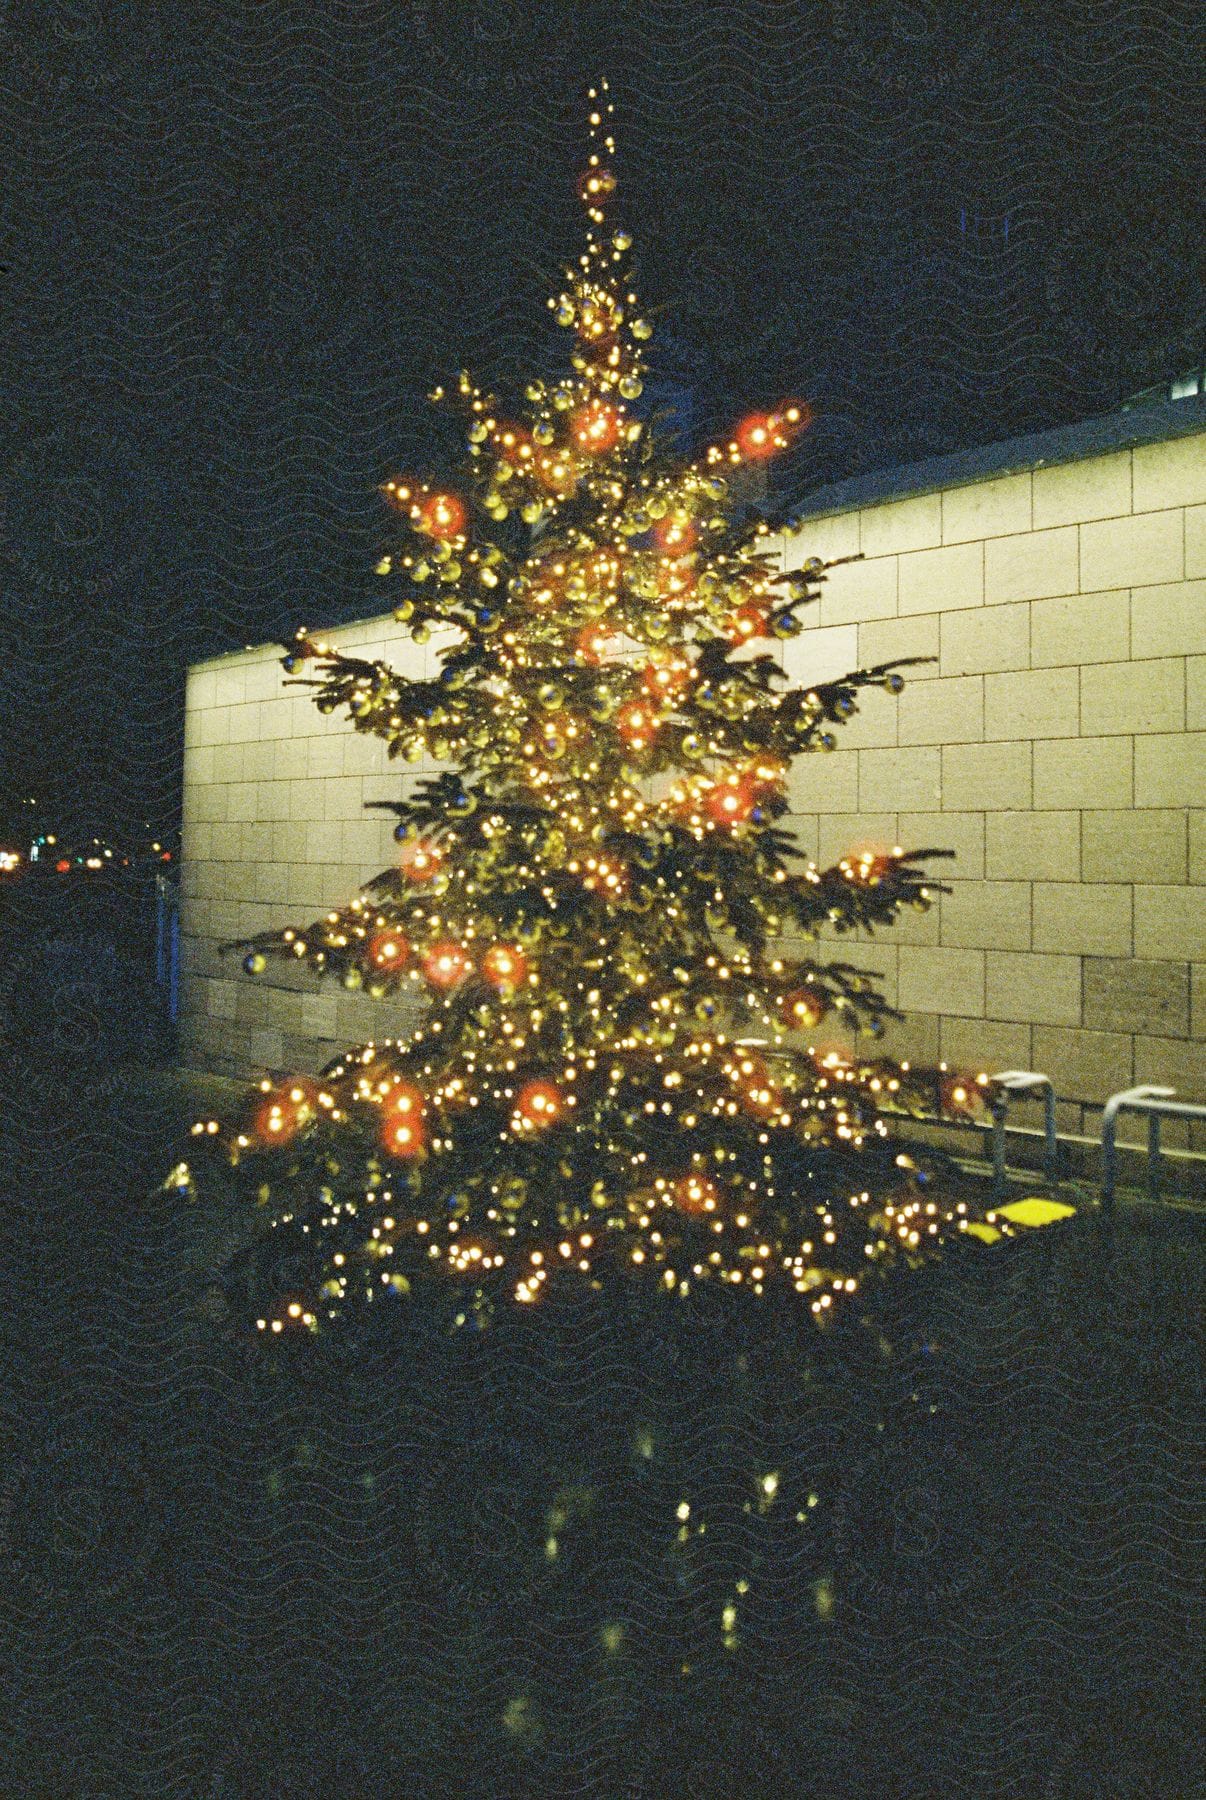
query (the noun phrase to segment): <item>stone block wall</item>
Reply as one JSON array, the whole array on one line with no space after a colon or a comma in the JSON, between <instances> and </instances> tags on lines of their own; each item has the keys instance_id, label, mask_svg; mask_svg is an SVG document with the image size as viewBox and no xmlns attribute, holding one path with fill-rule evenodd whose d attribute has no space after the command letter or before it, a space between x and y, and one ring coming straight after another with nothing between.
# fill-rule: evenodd
<instances>
[{"instance_id":1,"label":"stone block wall","mask_svg":"<svg viewBox=\"0 0 1206 1800\"><path fill-rule=\"evenodd\" d=\"M862 845L953 848L957 860L933 868L952 888L926 915L909 914L859 959L883 972L885 991L909 1016L884 1041L894 1053L965 1068L1031 1067L1050 1074L1061 1097L1064 1128L1096 1130L1096 1108L1113 1091L1141 1081L1175 1085L1185 1098L1206 1100L1206 433L809 518L782 543L786 566L862 551L865 561L831 571L811 629L787 646L788 670L806 680L904 655L936 659L910 672L900 699L872 690L830 756L802 759L793 777L793 808L802 845L824 865Z\"/></svg>"},{"instance_id":2,"label":"stone block wall","mask_svg":"<svg viewBox=\"0 0 1206 1800\"><path fill-rule=\"evenodd\" d=\"M344 1045L397 1034L414 1016L404 1002L378 1003L272 959L263 977L245 975L239 953L219 954L223 941L290 924L304 924L352 897L396 856L392 814L364 810L366 802L399 798L410 774L435 773L436 763L389 763L383 741L356 733L343 717L321 715L306 688L288 685L275 644L201 663L187 672L181 898L181 1057L189 1066L242 1075L279 1067L315 1072ZM327 635L345 652L386 659L402 673L420 680L437 671L438 636L421 648L389 619L349 625Z\"/></svg>"},{"instance_id":3,"label":"stone block wall","mask_svg":"<svg viewBox=\"0 0 1206 1800\"><path fill-rule=\"evenodd\" d=\"M1168 1082L1188 1098L1206 1099L1206 431L814 517L780 544L787 565L861 551L865 560L832 571L804 635L776 649L793 678L810 683L897 656L929 655L898 699L872 689L833 753L800 758L792 772L792 824L803 851L825 865L860 846L951 847L957 860L933 866L953 892L873 941L841 939L841 954L881 973L886 993L909 1017L890 1029L886 1050L964 1069L1028 1066L1050 1073L1062 1098L1062 1128L1097 1130L1095 1109L1112 1091L1138 1081ZM405 1026L401 1013L277 964L253 981L216 948L225 937L307 920L350 897L394 856L390 815L363 812L364 801L398 797L409 765L387 763L383 744L319 714L305 690L285 687L276 646L200 664L188 673L183 862L182 1036L185 1060L214 1070L317 1069L343 1046ZM436 642L418 648L390 620L336 628L340 647L386 658L407 675L434 673Z\"/></svg>"}]
</instances>

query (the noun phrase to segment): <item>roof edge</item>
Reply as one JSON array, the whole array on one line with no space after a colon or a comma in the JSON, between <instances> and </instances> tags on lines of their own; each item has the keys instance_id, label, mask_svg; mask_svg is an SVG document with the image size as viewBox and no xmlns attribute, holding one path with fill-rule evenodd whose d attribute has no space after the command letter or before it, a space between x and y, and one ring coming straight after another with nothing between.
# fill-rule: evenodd
<instances>
[{"instance_id":1,"label":"roof edge","mask_svg":"<svg viewBox=\"0 0 1206 1800\"><path fill-rule=\"evenodd\" d=\"M1206 395L1197 395L1092 417L1074 424L979 446L897 468L880 469L821 487L784 508L790 530L807 518L865 508L983 480L1074 461L1206 431Z\"/></svg>"}]
</instances>

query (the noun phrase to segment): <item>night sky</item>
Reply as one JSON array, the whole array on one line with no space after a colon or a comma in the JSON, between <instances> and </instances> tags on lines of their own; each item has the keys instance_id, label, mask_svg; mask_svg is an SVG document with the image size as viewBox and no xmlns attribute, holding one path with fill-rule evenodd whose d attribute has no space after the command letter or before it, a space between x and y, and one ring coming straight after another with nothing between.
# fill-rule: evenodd
<instances>
[{"instance_id":1,"label":"night sky","mask_svg":"<svg viewBox=\"0 0 1206 1800\"><path fill-rule=\"evenodd\" d=\"M0 105L8 162L0 200L4 451L0 468L0 786L68 829L168 831L178 812L183 669L198 657L380 610L370 570L388 522L375 488L389 473L445 471L458 446L423 394L464 364L501 391L565 354L543 300L578 245L585 85L606 73L615 92L625 220L637 238L639 289L657 324L653 372L693 391L696 440L724 429L743 408L791 395L811 400L818 423L781 472L783 492L1095 414L1203 357L1202 19L1197 8L937 0L519 5L515 0L338 8L12 0L0 10Z\"/></svg>"}]
</instances>

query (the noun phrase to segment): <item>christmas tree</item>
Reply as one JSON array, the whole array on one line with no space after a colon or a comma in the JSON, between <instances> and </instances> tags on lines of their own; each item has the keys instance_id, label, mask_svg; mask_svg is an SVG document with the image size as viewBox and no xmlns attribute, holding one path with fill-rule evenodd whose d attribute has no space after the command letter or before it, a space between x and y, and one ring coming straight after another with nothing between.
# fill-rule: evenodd
<instances>
[{"instance_id":1,"label":"christmas tree","mask_svg":"<svg viewBox=\"0 0 1206 1800\"><path fill-rule=\"evenodd\" d=\"M781 1290L822 1323L872 1270L921 1259L967 1226L965 1203L940 1203L888 1132L881 1108L904 1101L903 1071L814 1044L821 1021L876 1037L892 1008L858 969L809 947L823 927L871 928L931 899L920 852L854 857L823 871L803 860L784 826L791 759L827 750L867 686L901 691L900 662L793 689L770 647L796 635L833 562L782 572L773 549L781 522L738 501L741 472L788 448L810 424L803 401L745 418L694 461L674 456L638 409L652 330L632 291L630 234L619 225L607 87L591 91L589 164L579 183L587 246L549 306L574 341L565 378L535 381L508 407L465 374L430 397L461 415L469 448L462 480L444 486L395 477L382 490L398 516L396 541L377 567L419 642L443 632L438 678L412 681L300 631L282 661L328 714L344 707L356 729L385 739L390 757L451 765L394 802L398 859L340 911L239 945L252 975L280 956L390 1003L421 994L427 1015L411 1033L346 1051L316 1079L265 1080L235 1127L204 1120L169 1184L202 1195L230 1181L259 1197L257 1252L269 1259L259 1331L313 1330L433 1287L448 1296L457 1323L484 1320L501 1301L531 1307L559 1281L637 1280L684 1297L720 1283L757 1295Z\"/></svg>"}]
</instances>

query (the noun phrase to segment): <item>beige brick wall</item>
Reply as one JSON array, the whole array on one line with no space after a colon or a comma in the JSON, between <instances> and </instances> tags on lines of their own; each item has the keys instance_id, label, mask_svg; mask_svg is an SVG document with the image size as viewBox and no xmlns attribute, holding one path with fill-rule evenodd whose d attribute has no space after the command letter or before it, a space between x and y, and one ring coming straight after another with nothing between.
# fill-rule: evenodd
<instances>
[{"instance_id":1,"label":"beige brick wall","mask_svg":"<svg viewBox=\"0 0 1206 1800\"><path fill-rule=\"evenodd\" d=\"M1113 1089L1141 1081L1172 1082L1186 1098L1206 1100L1202 1047L1206 1032L1206 450L1201 433L804 521L782 544L786 565L861 549L866 562L829 575L820 616L858 634L854 667L906 655L936 655L938 662L911 675L899 701L870 692L863 721L817 769L809 761L792 786L802 842L947 847L957 850L955 865L934 868L954 891L865 952L910 1018L887 1037L894 1052L989 1068L1023 1064L1052 1075L1066 1129L1097 1131L1097 1108ZM790 647L801 673L810 669L811 630Z\"/></svg>"},{"instance_id":2,"label":"beige brick wall","mask_svg":"<svg viewBox=\"0 0 1206 1800\"><path fill-rule=\"evenodd\" d=\"M390 1035L408 1022L403 1011L271 960L264 976L246 976L238 953L219 954L224 939L311 920L326 907L344 903L396 856L391 814L363 811L365 802L400 797L408 773L433 773L433 762L389 764L382 741L355 732L342 717L321 715L305 689L288 687L275 644L210 661L190 668L187 679L181 896L181 1055L194 1066L246 1074L274 1067L316 1071L344 1045ZM415 679L435 673L438 638L420 648L390 619L345 626L327 635L346 652L384 660Z\"/></svg>"},{"instance_id":3,"label":"beige brick wall","mask_svg":"<svg viewBox=\"0 0 1206 1800\"><path fill-rule=\"evenodd\" d=\"M895 1052L970 1066L1036 1066L1053 1076L1067 1129L1095 1128L1094 1105L1130 1081L1173 1080L1188 1097L1206 1099L1200 1076L1206 1013L1206 433L819 517L782 542L785 565L862 550L866 561L833 570L805 635L778 648L792 679L817 682L895 656L934 655L897 701L874 689L832 755L799 759L791 775L792 823L802 849L826 864L860 843L950 846L958 860L934 869L955 891L865 947L841 939L842 955L858 954L910 1016L885 1042ZM215 949L222 937L303 921L350 896L394 856L390 816L363 813L364 800L398 796L405 765L388 766L382 745L319 713L303 690L285 688L275 646L203 663L189 672L186 718L182 1006L185 1055L208 1068L317 1067L342 1046L401 1026L382 1006L275 965L254 981ZM388 620L337 629L336 642L420 676L436 669L434 642L420 649Z\"/></svg>"}]
</instances>

